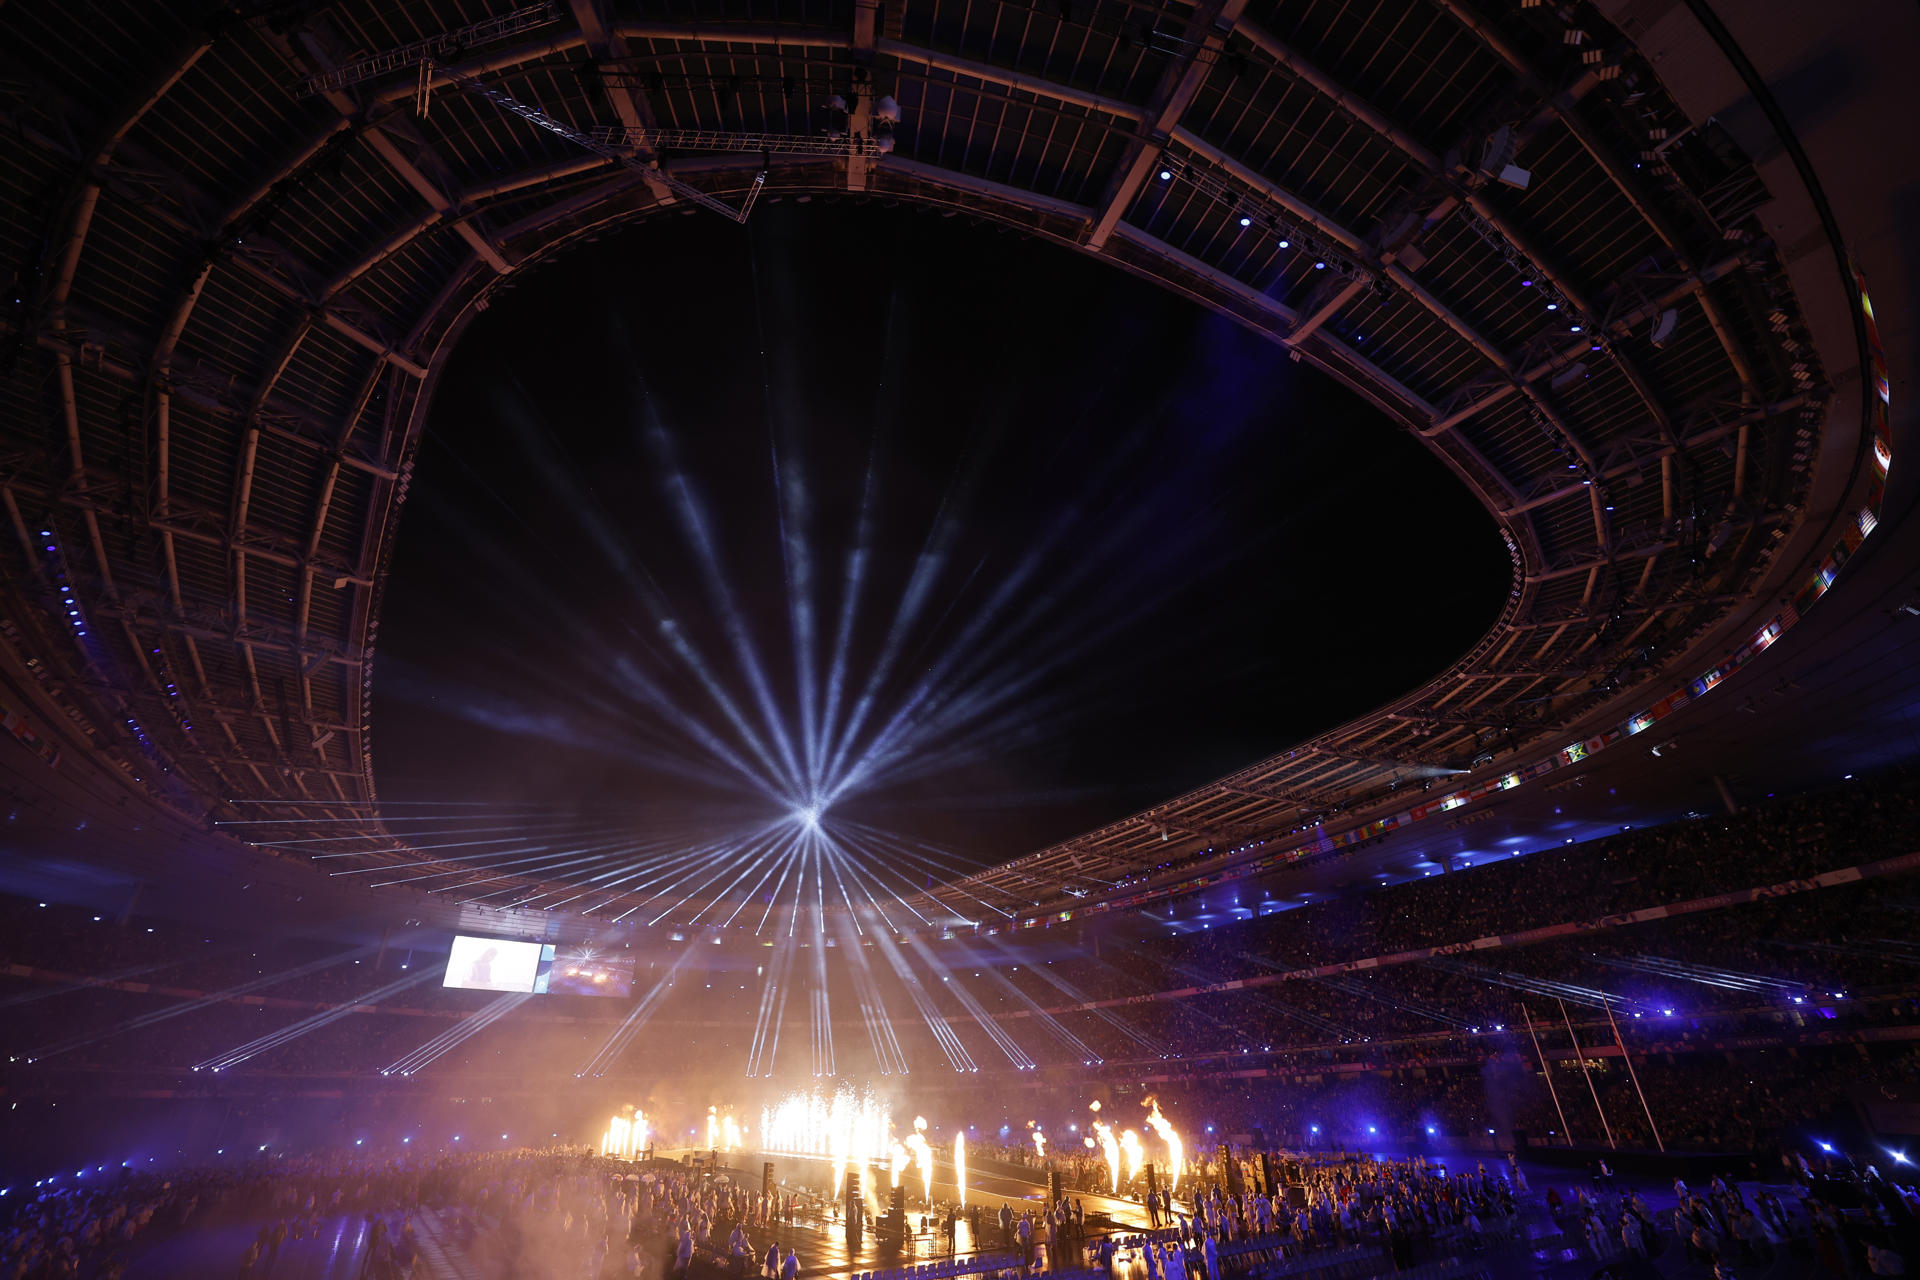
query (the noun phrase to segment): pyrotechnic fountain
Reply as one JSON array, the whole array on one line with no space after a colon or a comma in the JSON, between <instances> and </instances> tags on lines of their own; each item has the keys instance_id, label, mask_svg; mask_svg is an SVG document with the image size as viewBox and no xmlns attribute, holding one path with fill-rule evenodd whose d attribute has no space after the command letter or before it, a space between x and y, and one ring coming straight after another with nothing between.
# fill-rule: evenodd
<instances>
[{"instance_id":1,"label":"pyrotechnic fountain","mask_svg":"<svg viewBox=\"0 0 1920 1280\"><path fill-rule=\"evenodd\" d=\"M1139 1134L1130 1128L1122 1131L1119 1138L1119 1146L1125 1157L1126 1169L1125 1178L1130 1185L1138 1176L1144 1159L1144 1149Z\"/></svg>"},{"instance_id":2,"label":"pyrotechnic fountain","mask_svg":"<svg viewBox=\"0 0 1920 1280\"><path fill-rule=\"evenodd\" d=\"M1047 1140L1044 1132L1035 1121L1028 1121L1028 1127L1031 1133L1031 1138L1036 1151L1037 1158L1044 1163L1046 1152Z\"/></svg>"},{"instance_id":3,"label":"pyrotechnic fountain","mask_svg":"<svg viewBox=\"0 0 1920 1280\"><path fill-rule=\"evenodd\" d=\"M870 1094L857 1095L849 1088L829 1095L816 1091L791 1093L762 1109L762 1149L768 1152L823 1157L832 1161L835 1194L843 1188L849 1166L862 1173L863 1188L871 1189L864 1172L886 1159L896 1145L891 1142L892 1119L887 1105ZM894 1183L904 1165L895 1157Z\"/></svg>"},{"instance_id":4,"label":"pyrotechnic fountain","mask_svg":"<svg viewBox=\"0 0 1920 1280\"><path fill-rule=\"evenodd\" d=\"M707 1114L706 1133L708 1150L718 1152L729 1152L741 1150L743 1144L742 1137L745 1131L738 1123L730 1110L724 1114L719 1113L717 1106L710 1106Z\"/></svg>"},{"instance_id":5,"label":"pyrotechnic fountain","mask_svg":"<svg viewBox=\"0 0 1920 1280\"><path fill-rule=\"evenodd\" d=\"M630 1160L637 1159L640 1152L645 1150L648 1131L645 1116L639 1109L628 1107L622 1111L631 1111L631 1116L617 1115L612 1118L601 1146L601 1155Z\"/></svg>"},{"instance_id":6,"label":"pyrotechnic fountain","mask_svg":"<svg viewBox=\"0 0 1920 1280\"><path fill-rule=\"evenodd\" d=\"M1087 1140L1088 1147L1093 1147L1096 1140L1109 1169L1112 1194L1118 1195L1120 1179L1120 1150L1111 1128L1097 1116L1102 1104L1096 1100L1088 1108L1097 1115L1089 1124L1094 1136Z\"/></svg>"},{"instance_id":7,"label":"pyrotechnic fountain","mask_svg":"<svg viewBox=\"0 0 1920 1280\"><path fill-rule=\"evenodd\" d=\"M1162 1114L1156 1098L1149 1096L1142 1105L1151 1108L1145 1122L1168 1146L1168 1157L1169 1195L1176 1191L1184 1163L1184 1153L1182 1141L1178 1133Z\"/></svg>"},{"instance_id":8,"label":"pyrotechnic fountain","mask_svg":"<svg viewBox=\"0 0 1920 1280\"><path fill-rule=\"evenodd\" d=\"M924 1135L928 1125L924 1117L916 1116L914 1122L914 1132L905 1138L903 1146L911 1153L913 1162L920 1172L923 1184L923 1199L931 1204L931 1188L933 1176L933 1160L932 1151Z\"/></svg>"},{"instance_id":9,"label":"pyrotechnic fountain","mask_svg":"<svg viewBox=\"0 0 1920 1280\"><path fill-rule=\"evenodd\" d=\"M964 1130L955 1133L953 1158L959 1195L958 1200L960 1207L964 1209L967 1203L967 1171L965 1137Z\"/></svg>"}]
</instances>

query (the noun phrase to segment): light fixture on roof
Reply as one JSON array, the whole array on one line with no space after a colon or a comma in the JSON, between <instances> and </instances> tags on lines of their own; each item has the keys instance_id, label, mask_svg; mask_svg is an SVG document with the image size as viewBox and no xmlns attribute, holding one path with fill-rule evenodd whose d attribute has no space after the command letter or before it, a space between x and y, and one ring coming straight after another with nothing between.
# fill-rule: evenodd
<instances>
[{"instance_id":1,"label":"light fixture on roof","mask_svg":"<svg viewBox=\"0 0 1920 1280\"><path fill-rule=\"evenodd\" d=\"M1668 307L1656 319L1649 336L1652 344L1655 348L1663 348L1671 337L1677 325L1677 309Z\"/></svg>"},{"instance_id":2,"label":"light fixture on roof","mask_svg":"<svg viewBox=\"0 0 1920 1280\"><path fill-rule=\"evenodd\" d=\"M1520 190L1527 190L1532 176L1529 171L1514 164L1517 142L1510 127L1502 126L1489 136L1482 152L1480 171L1505 185Z\"/></svg>"}]
</instances>

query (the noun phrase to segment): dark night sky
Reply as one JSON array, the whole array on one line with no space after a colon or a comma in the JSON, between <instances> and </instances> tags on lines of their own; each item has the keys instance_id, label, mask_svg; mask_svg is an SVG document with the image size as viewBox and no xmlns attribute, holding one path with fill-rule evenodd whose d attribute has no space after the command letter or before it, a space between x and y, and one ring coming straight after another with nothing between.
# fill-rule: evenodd
<instances>
[{"instance_id":1,"label":"dark night sky","mask_svg":"<svg viewBox=\"0 0 1920 1280\"><path fill-rule=\"evenodd\" d=\"M1127 814L1365 711L1430 676L1479 638L1504 597L1509 562L1491 521L1441 464L1352 393L1228 322L1099 263L962 219L856 203L764 204L745 229L703 214L637 225L533 271L470 326L441 383L397 541L376 663L375 757L383 798L637 806L647 821L692 828L774 803L686 776L685 764L713 773L702 749L633 691L655 687L736 753L742 741L669 646L666 613L751 721L759 707L716 606L715 581L687 536L675 494L699 504L723 579L760 657L767 693L798 740L795 630L783 581L811 566L817 677L824 684L864 498L870 554L847 653L850 689L870 674L917 562L930 583L875 704L878 724L927 672L964 671L956 689L1000 701L919 740L910 758L932 762L924 774L848 795L839 811L995 862Z\"/></svg>"}]
</instances>

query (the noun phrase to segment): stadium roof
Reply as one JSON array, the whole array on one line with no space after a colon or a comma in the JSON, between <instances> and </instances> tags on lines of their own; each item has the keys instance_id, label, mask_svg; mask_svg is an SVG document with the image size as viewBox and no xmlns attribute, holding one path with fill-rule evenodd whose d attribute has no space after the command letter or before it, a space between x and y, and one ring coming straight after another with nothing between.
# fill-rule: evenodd
<instances>
[{"instance_id":1,"label":"stadium roof","mask_svg":"<svg viewBox=\"0 0 1920 1280\"><path fill-rule=\"evenodd\" d=\"M377 815L369 705L385 570L434 384L466 322L522 270L619 222L673 213L747 217L755 200L836 197L919 203L994 221L1110 262L1236 320L1353 386L1432 449L1500 522L1514 563L1507 608L1481 642L1423 689L1310 743L1102 830L931 893L951 910L1011 918L1122 893L1172 863L1220 867L1406 810L1410 789L1440 797L1619 726L1797 614L1811 572L1852 548L1878 499L1868 326L1818 186L1805 166L1749 161L1749 142L1673 96L1631 38L1594 9L1422 0L1345 3L928 0L735 4L260 3L206 10L108 1L1 7L0 249L18 269L1 335L6 658L29 702L9 711L37 742L104 767L127 788L196 818L237 800L288 802L288 818ZM1388 600L1351 627L1418 628ZM1382 520L1354 476L1352 520Z\"/></svg>"}]
</instances>

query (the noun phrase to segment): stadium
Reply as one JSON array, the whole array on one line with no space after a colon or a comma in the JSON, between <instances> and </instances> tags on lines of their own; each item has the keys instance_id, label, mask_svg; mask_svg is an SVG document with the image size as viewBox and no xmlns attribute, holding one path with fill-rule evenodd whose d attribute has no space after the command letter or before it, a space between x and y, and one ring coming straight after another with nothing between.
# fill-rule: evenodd
<instances>
[{"instance_id":1,"label":"stadium","mask_svg":"<svg viewBox=\"0 0 1920 1280\"><path fill-rule=\"evenodd\" d=\"M0 1273L8 1277L548 1277L1177 1280L1896 1276L1920 1258L1920 532L1915 513L1916 88L1920 11L1886 0L1817 7L1758 0L17 0L0 6L0 506L0 1102Z\"/></svg>"}]
</instances>

